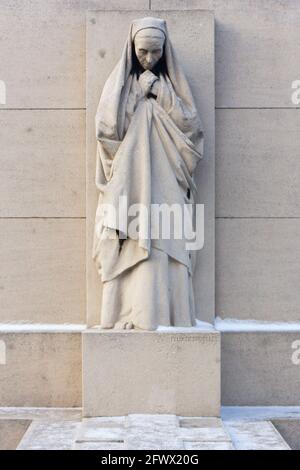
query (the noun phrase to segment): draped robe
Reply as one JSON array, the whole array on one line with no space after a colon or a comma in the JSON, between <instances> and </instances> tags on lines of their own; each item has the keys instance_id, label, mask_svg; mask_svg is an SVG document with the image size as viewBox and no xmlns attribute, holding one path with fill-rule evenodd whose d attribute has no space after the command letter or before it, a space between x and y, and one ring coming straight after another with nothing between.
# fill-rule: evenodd
<instances>
[{"instance_id":1,"label":"draped robe","mask_svg":"<svg viewBox=\"0 0 300 470\"><path fill-rule=\"evenodd\" d=\"M151 216L151 205L156 204L178 204L182 207L195 201L196 186L192 175L203 154L203 132L189 87L176 59L168 36L165 45L165 57L168 73L159 75L159 91L157 97L145 97L136 74L131 73L132 42L129 36L122 58L106 83L99 104L96 117L97 155L96 184L100 192L95 221L93 256L103 283L101 326L108 328L122 326L130 320L136 328L154 330L159 325L190 326L195 324L195 308L193 298L192 277L194 253L187 250L185 237L166 239L162 237L151 239L151 233L156 232L158 220ZM114 207L117 214L120 209L120 199L126 197L127 208L137 203L147 208L149 217L145 220L138 211L135 218L139 227L145 230L135 236L127 232L130 221L127 214L126 224L104 211L103 207Z\"/></svg>"}]
</instances>

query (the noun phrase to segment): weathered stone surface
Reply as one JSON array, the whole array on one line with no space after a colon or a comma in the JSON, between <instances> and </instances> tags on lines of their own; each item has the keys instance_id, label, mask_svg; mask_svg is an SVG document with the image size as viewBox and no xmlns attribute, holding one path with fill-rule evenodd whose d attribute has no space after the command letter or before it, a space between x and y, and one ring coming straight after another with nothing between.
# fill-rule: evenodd
<instances>
[{"instance_id":1,"label":"weathered stone surface","mask_svg":"<svg viewBox=\"0 0 300 470\"><path fill-rule=\"evenodd\" d=\"M124 442L125 436L125 430L119 427L117 428L108 428L91 425L89 426L85 425L80 429L80 433L76 437L77 442L84 442L86 441L91 442L95 441L120 443Z\"/></svg>"},{"instance_id":2,"label":"weathered stone surface","mask_svg":"<svg viewBox=\"0 0 300 470\"><path fill-rule=\"evenodd\" d=\"M24 420L20 420L0 419L0 450L15 450L27 429L30 424L30 421Z\"/></svg>"},{"instance_id":3,"label":"weathered stone surface","mask_svg":"<svg viewBox=\"0 0 300 470\"><path fill-rule=\"evenodd\" d=\"M25 322L50 323L85 323L85 221L73 219L20 219L0 219L1 244L0 249L0 262L2 267L0 277L0 292L1 298L0 319L1 323L17 321Z\"/></svg>"},{"instance_id":4,"label":"weathered stone surface","mask_svg":"<svg viewBox=\"0 0 300 470\"><path fill-rule=\"evenodd\" d=\"M249 421L235 422L226 422L225 425L229 432L236 450L290 450L290 448L272 424L270 421L259 421L261 422Z\"/></svg>"},{"instance_id":5,"label":"weathered stone surface","mask_svg":"<svg viewBox=\"0 0 300 470\"><path fill-rule=\"evenodd\" d=\"M187 428L189 429L181 428L179 430L179 435L182 440L190 442L197 441L203 441L207 442L212 441L212 442L225 441L229 441L230 439L223 427L207 427L203 426L198 428Z\"/></svg>"},{"instance_id":6,"label":"weathered stone surface","mask_svg":"<svg viewBox=\"0 0 300 470\"><path fill-rule=\"evenodd\" d=\"M123 450L127 450L124 443L116 442L107 442L95 441L89 442L90 441L86 441L82 442L75 442L72 448L74 450Z\"/></svg>"},{"instance_id":7,"label":"weathered stone surface","mask_svg":"<svg viewBox=\"0 0 300 470\"><path fill-rule=\"evenodd\" d=\"M158 450L203 449L220 449L227 450L233 448L230 438L227 432L224 428L220 419L214 418L186 417L182 418L171 414L130 414L124 417L90 418L84 419L82 424L79 427L74 448L77 449L113 449L142 450L149 449ZM187 426L192 423L194 426Z\"/></svg>"},{"instance_id":8,"label":"weathered stone surface","mask_svg":"<svg viewBox=\"0 0 300 470\"><path fill-rule=\"evenodd\" d=\"M174 438L165 436L158 437L153 434L149 435L142 434L138 436L134 434L131 438L129 437L126 442L126 449L131 450L180 450L184 449L183 442L179 439Z\"/></svg>"},{"instance_id":9,"label":"weathered stone surface","mask_svg":"<svg viewBox=\"0 0 300 470\"><path fill-rule=\"evenodd\" d=\"M185 10L201 9L212 10L214 6L214 0L166 0L162 1L156 0L151 0L151 9L156 10Z\"/></svg>"},{"instance_id":10,"label":"weathered stone surface","mask_svg":"<svg viewBox=\"0 0 300 470\"><path fill-rule=\"evenodd\" d=\"M222 405L251 406L273 406L277 405L288 406L300 405L299 389L300 385L300 365L293 362L293 354L295 350L292 346L295 340L299 340L299 333L295 332L285 333L278 333L256 332L251 333L231 332L222 333Z\"/></svg>"},{"instance_id":11,"label":"weathered stone surface","mask_svg":"<svg viewBox=\"0 0 300 470\"><path fill-rule=\"evenodd\" d=\"M293 81L299 79L297 67L295 44L299 41L300 5L297 0L288 0L283 2L275 0L183 0L151 0L151 8L159 10L176 9L180 10L189 9L213 9L216 20L216 103L217 107L291 107L295 107L291 100L292 90L291 85Z\"/></svg>"},{"instance_id":12,"label":"weathered stone surface","mask_svg":"<svg viewBox=\"0 0 300 470\"><path fill-rule=\"evenodd\" d=\"M234 450L234 448L231 442L223 442L219 441L215 442L211 441L187 441L185 442L184 443L184 449L187 450Z\"/></svg>"},{"instance_id":13,"label":"weathered stone surface","mask_svg":"<svg viewBox=\"0 0 300 470\"><path fill-rule=\"evenodd\" d=\"M74 441L76 431L80 423L79 421L34 421L29 427L23 438L19 444L16 450L70 450Z\"/></svg>"},{"instance_id":14,"label":"weathered stone surface","mask_svg":"<svg viewBox=\"0 0 300 470\"><path fill-rule=\"evenodd\" d=\"M64 2L60 0L29 0L25 2L21 0L7 0L1 4L0 28L2 38L0 48L1 62L6 66L2 67L0 79L5 81L7 90L6 108L85 108L85 15L87 9L144 9L149 7L149 0L114 0L110 1L96 0L75 0Z\"/></svg>"},{"instance_id":15,"label":"weathered stone surface","mask_svg":"<svg viewBox=\"0 0 300 470\"><path fill-rule=\"evenodd\" d=\"M275 427L281 435L291 448L293 450L300 450L300 419L289 419L285 420L281 419L279 420L273 420L272 422Z\"/></svg>"},{"instance_id":16,"label":"weathered stone surface","mask_svg":"<svg viewBox=\"0 0 300 470\"><path fill-rule=\"evenodd\" d=\"M103 428L112 429L117 428L121 428L125 426L125 423L128 418L129 417L121 416L111 416L109 417L100 417L84 419L82 420L81 433L87 431L87 433L90 429Z\"/></svg>"},{"instance_id":17,"label":"weathered stone surface","mask_svg":"<svg viewBox=\"0 0 300 470\"><path fill-rule=\"evenodd\" d=\"M77 420L81 419L81 408L72 408L68 407L64 408L46 407L16 407L11 406L7 407L0 407L0 419L7 420L23 420L27 421L40 420L51 420L55 421L64 420Z\"/></svg>"},{"instance_id":18,"label":"weathered stone surface","mask_svg":"<svg viewBox=\"0 0 300 470\"><path fill-rule=\"evenodd\" d=\"M147 429L155 432L158 431L164 432L167 428L170 432L171 428L173 431L177 430L179 423L179 419L176 415L170 414L152 414L129 414L125 422L126 427L130 429L143 429L143 430Z\"/></svg>"},{"instance_id":19,"label":"weathered stone surface","mask_svg":"<svg viewBox=\"0 0 300 470\"><path fill-rule=\"evenodd\" d=\"M285 420L295 420L300 421L300 406L222 406L221 414L223 422L226 421L240 421L244 420L251 421L264 421Z\"/></svg>"},{"instance_id":20,"label":"weathered stone surface","mask_svg":"<svg viewBox=\"0 0 300 470\"><path fill-rule=\"evenodd\" d=\"M227 219L218 219L216 225L216 315L223 318L250 319L273 321L299 321L300 292L299 288L300 270L300 252L299 248L300 228L300 219Z\"/></svg>"},{"instance_id":21,"label":"weathered stone surface","mask_svg":"<svg viewBox=\"0 0 300 470\"><path fill-rule=\"evenodd\" d=\"M12 407L18 406L29 407L72 407L81 405L81 333L66 334L62 333L1 333L0 340L5 342L7 353L6 365L0 365L0 400L1 406Z\"/></svg>"},{"instance_id":22,"label":"weathered stone surface","mask_svg":"<svg viewBox=\"0 0 300 470\"><path fill-rule=\"evenodd\" d=\"M219 416L219 357L220 338L217 332L175 333L144 332L132 330L128 332L110 330L90 329L83 333L83 409L84 416L116 416L133 413L169 413L190 416Z\"/></svg>"},{"instance_id":23,"label":"weathered stone surface","mask_svg":"<svg viewBox=\"0 0 300 470\"><path fill-rule=\"evenodd\" d=\"M179 426L183 428L217 428L222 427L222 423L220 419L216 418L198 417L180 417L179 420Z\"/></svg>"},{"instance_id":24,"label":"weathered stone surface","mask_svg":"<svg viewBox=\"0 0 300 470\"><path fill-rule=\"evenodd\" d=\"M31 110L16 111L11 110L0 112L1 163L0 172L0 217L85 217L85 115L85 111L51 110L46 111L38 110Z\"/></svg>"},{"instance_id":25,"label":"weathered stone surface","mask_svg":"<svg viewBox=\"0 0 300 470\"><path fill-rule=\"evenodd\" d=\"M167 414L138 414L125 416L92 418L85 419L81 422L76 410L70 409L30 408L24 413L24 408L0 409L0 429L9 428L13 416L14 423L24 423L24 416L34 419L32 423L19 444L18 449L27 450L70 450L149 450L223 450L246 449L273 450L273 448L286 450L290 447L268 419L293 415L295 419L300 413L297 407L260 407L257 414L257 407L226 407L221 411L224 416L223 420L209 417L184 417ZM212 440L215 433L219 433L222 428L224 440ZM182 436L183 426L185 425L190 435ZM121 438L118 443L115 439L116 433L122 433ZM92 434L92 440L85 440L87 433ZM207 434L198 435L198 430L203 431L207 429ZM83 440L79 440L79 436L83 436Z\"/></svg>"},{"instance_id":26,"label":"weathered stone surface","mask_svg":"<svg viewBox=\"0 0 300 470\"><path fill-rule=\"evenodd\" d=\"M219 109L216 113L216 128L218 129L216 141L216 216L221 217L300 217L300 187L299 183L300 165L299 155L300 139L299 129L300 125L300 114L298 110L269 109L252 110L236 109Z\"/></svg>"},{"instance_id":27,"label":"weathered stone surface","mask_svg":"<svg viewBox=\"0 0 300 470\"><path fill-rule=\"evenodd\" d=\"M275 2L268 8L261 7L258 1L254 7L249 3L247 8L243 2L235 3L237 9L223 8L219 1L220 8L216 9L216 102L218 107L285 107L292 108L296 106L292 101L292 81L299 79L295 56L295 49L294 44L299 41L300 33L300 10L292 8L281 2L281 9L272 9Z\"/></svg>"}]
</instances>

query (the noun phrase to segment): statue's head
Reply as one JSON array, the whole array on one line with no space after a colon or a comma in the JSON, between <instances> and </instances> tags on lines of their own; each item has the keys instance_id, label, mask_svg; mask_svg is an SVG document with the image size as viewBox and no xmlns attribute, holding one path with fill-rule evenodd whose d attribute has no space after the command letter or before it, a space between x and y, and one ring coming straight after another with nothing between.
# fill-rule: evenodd
<instances>
[{"instance_id":1,"label":"statue's head","mask_svg":"<svg viewBox=\"0 0 300 470\"><path fill-rule=\"evenodd\" d=\"M137 32L134 38L134 45L135 53L139 63L144 70L152 70L157 64L162 57L164 50L165 34L160 29L148 27Z\"/></svg>"}]
</instances>

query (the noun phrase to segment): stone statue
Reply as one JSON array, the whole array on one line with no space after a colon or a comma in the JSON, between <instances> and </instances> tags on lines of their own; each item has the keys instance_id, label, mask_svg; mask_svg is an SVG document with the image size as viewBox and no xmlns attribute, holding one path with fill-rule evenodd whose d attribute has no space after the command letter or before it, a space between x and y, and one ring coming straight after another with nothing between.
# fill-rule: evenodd
<instances>
[{"instance_id":1,"label":"stone statue","mask_svg":"<svg viewBox=\"0 0 300 470\"><path fill-rule=\"evenodd\" d=\"M94 232L93 257L103 284L101 316L101 328L111 328L155 330L159 326L194 326L196 322L192 278L195 253L187 250L185 237L175 238L173 231L170 237L152 236L159 222L152 215L152 207L175 204L180 207L189 204L194 206L196 189L193 173L203 154L203 132L190 89L174 53L169 37L166 22L161 19L148 17L132 21L128 38L121 58L106 82L99 102L96 117L97 154L96 185L100 192ZM118 212L124 200L134 213L137 235L130 234L128 230L130 216L128 211L125 218L112 217L107 208L112 207ZM152 216L145 218L142 210L134 212L136 206L148 209Z\"/></svg>"}]
</instances>

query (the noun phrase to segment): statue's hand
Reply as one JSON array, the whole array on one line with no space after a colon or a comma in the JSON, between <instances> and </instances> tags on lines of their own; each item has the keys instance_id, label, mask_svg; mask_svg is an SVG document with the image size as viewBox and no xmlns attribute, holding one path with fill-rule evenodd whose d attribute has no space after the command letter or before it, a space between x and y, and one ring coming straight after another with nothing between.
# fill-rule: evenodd
<instances>
[{"instance_id":1,"label":"statue's hand","mask_svg":"<svg viewBox=\"0 0 300 470\"><path fill-rule=\"evenodd\" d=\"M153 84L151 88L150 92L157 97L159 93L159 80L156 80Z\"/></svg>"},{"instance_id":2,"label":"statue's hand","mask_svg":"<svg viewBox=\"0 0 300 470\"><path fill-rule=\"evenodd\" d=\"M155 82L158 80L158 77L149 70L147 70L141 74L139 78L139 82L144 94L144 96L147 96Z\"/></svg>"}]
</instances>

